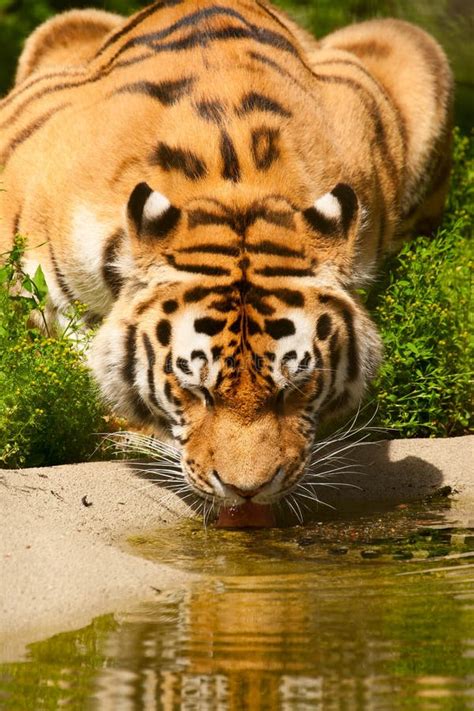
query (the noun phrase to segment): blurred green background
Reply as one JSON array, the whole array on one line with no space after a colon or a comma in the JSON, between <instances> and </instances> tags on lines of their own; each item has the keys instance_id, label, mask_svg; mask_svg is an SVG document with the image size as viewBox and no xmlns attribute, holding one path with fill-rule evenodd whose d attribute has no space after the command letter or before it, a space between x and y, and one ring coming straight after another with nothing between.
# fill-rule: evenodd
<instances>
[{"instance_id":1,"label":"blurred green background","mask_svg":"<svg viewBox=\"0 0 474 711\"><path fill-rule=\"evenodd\" d=\"M457 81L456 122L467 131L474 123L474 0L276 0L276 4L280 5L304 26L320 37L338 27L355 21L377 16L393 16L415 22L433 34L444 47L451 61ZM6 92L12 84L16 62L24 40L34 27L53 14L75 7L94 7L128 15L149 3L136 0L75 0L71 3L60 0L0 0L0 95Z\"/></svg>"}]
</instances>

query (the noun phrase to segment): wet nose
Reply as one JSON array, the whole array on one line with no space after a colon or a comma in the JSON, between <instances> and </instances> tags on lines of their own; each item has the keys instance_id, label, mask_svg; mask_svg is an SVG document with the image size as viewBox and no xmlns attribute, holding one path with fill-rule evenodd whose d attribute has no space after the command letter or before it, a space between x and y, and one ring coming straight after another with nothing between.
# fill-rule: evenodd
<instances>
[{"instance_id":1,"label":"wet nose","mask_svg":"<svg viewBox=\"0 0 474 711\"><path fill-rule=\"evenodd\" d=\"M263 489L263 485L256 488L249 489L245 489L239 488L235 486L227 484L226 486L234 492L243 498L250 499Z\"/></svg>"},{"instance_id":2,"label":"wet nose","mask_svg":"<svg viewBox=\"0 0 474 711\"><path fill-rule=\"evenodd\" d=\"M215 478L223 488L245 499L251 499L268 486L272 482L279 471L278 468L273 475L265 482L256 486L248 485L250 486L244 486L240 483L238 486L227 481L215 470L212 472Z\"/></svg>"}]
</instances>

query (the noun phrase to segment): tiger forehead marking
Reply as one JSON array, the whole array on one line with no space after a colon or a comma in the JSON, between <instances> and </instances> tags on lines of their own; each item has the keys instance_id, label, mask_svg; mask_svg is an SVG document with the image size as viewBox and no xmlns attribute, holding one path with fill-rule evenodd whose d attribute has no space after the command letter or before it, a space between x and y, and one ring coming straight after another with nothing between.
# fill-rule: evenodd
<instances>
[{"instance_id":1,"label":"tiger forehead marking","mask_svg":"<svg viewBox=\"0 0 474 711\"><path fill-rule=\"evenodd\" d=\"M27 40L12 92L0 102L0 163L3 167L0 222L31 238L29 269L42 262L50 287L52 313L62 313L75 298L87 303L87 322L103 319L88 359L104 394L118 412L153 431L163 427L181 448L183 474L200 495L239 504L247 497L266 503L286 494L304 474L320 421L359 403L380 359L380 339L358 298L356 290L371 278L384 256L420 225L440 222L449 174L451 76L445 57L433 39L414 26L395 20L376 20L340 30L317 42L264 0L159 0L128 19L98 11L71 11L46 22Z\"/></svg>"}]
</instances>

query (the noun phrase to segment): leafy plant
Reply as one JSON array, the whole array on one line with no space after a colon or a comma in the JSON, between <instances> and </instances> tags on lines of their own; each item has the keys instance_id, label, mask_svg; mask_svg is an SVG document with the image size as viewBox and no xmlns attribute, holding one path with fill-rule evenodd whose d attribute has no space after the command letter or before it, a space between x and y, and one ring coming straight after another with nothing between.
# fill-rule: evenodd
<instances>
[{"instance_id":1,"label":"leafy plant","mask_svg":"<svg viewBox=\"0 0 474 711\"><path fill-rule=\"evenodd\" d=\"M106 429L108 418L99 398L97 389L85 365L83 353L89 336L81 330L81 318L85 308L77 304L70 310L63 330L51 334L47 316L47 286L42 269L38 267L33 277L24 272L21 263L25 248L25 240L17 236L12 251L6 257L0 269L0 466L12 467L49 465L83 460L91 455L97 447L98 441L94 433ZM81 337L81 349L73 342Z\"/></svg>"},{"instance_id":2,"label":"leafy plant","mask_svg":"<svg viewBox=\"0 0 474 711\"><path fill-rule=\"evenodd\" d=\"M380 282L369 296L368 305L381 332L385 351L384 363L373 389L379 405L377 424L394 429L399 437L461 435L468 429L472 403L472 369L474 342L469 322L473 257L471 234L474 212L474 141L456 132L454 163L450 196L443 225L434 236L418 237L402 249L400 253L386 264Z\"/></svg>"}]
</instances>

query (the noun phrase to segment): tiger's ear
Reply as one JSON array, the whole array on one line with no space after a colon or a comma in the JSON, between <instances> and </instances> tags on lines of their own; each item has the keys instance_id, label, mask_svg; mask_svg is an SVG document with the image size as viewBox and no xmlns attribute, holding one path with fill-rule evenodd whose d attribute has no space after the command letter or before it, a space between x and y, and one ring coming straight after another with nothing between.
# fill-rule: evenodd
<instances>
[{"instance_id":1,"label":"tiger's ear","mask_svg":"<svg viewBox=\"0 0 474 711\"><path fill-rule=\"evenodd\" d=\"M307 224L320 235L330 238L349 240L353 233L359 221L360 207L358 199L352 188L348 184L339 183L334 189L316 200L312 206L303 212L303 216Z\"/></svg>"},{"instance_id":2,"label":"tiger's ear","mask_svg":"<svg viewBox=\"0 0 474 711\"><path fill-rule=\"evenodd\" d=\"M141 182L135 187L130 196L127 207L127 215L130 234L140 240L149 241L159 240L165 237L173 230L180 220L181 212L178 208L174 207L165 196L151 188L147 183Z\"/></svg>"}]
</instances>

